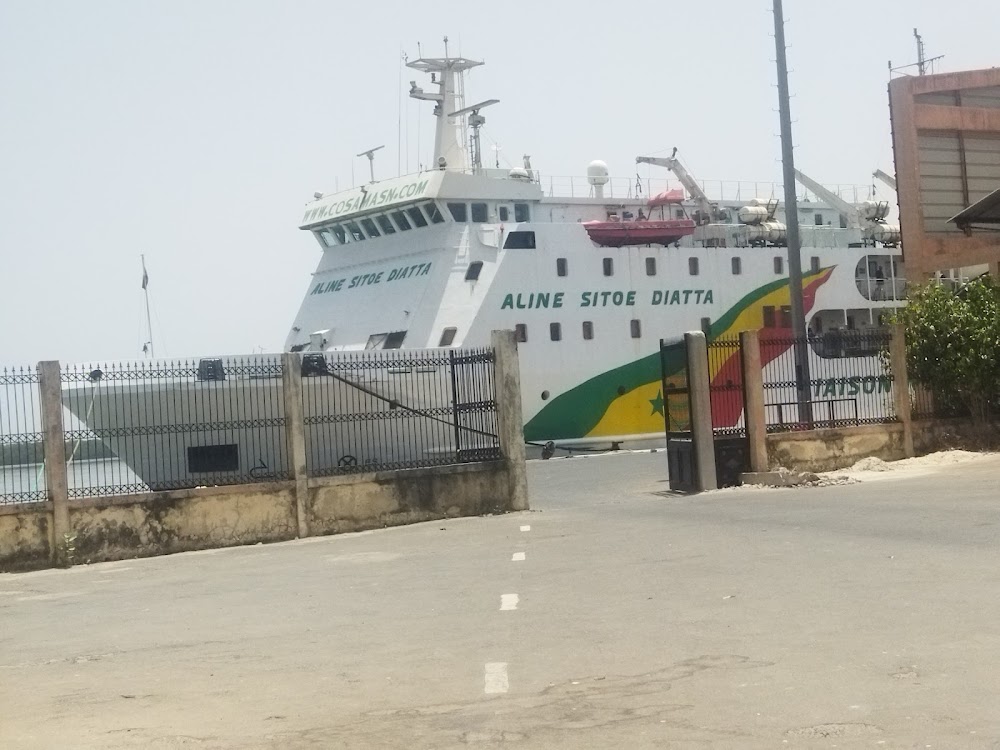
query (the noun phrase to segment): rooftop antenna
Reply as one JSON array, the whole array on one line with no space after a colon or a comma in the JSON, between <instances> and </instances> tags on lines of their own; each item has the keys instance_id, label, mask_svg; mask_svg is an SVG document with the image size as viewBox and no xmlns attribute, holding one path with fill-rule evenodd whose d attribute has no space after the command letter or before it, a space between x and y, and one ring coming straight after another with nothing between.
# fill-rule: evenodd
<instances>
[{"instance_id":1,"label":"rooftop antenna","mask_svg":"<svg viewBox=\"0 0 1000 750\"><path fill-rule=\"evenodd\" d=\"M480 128L484 125L486 121L485 117L479 114L480 110L488 106L499 103L499 99L489 99L450 113L449 117L455 117L469 114L468 123L473 132L472 137L472 165L474 170L479 170L482 166L480 144Z\"/></svg>"},{"instance_id":2,"label":"rooftop antenna","mask_svg":"<svg viewBox=\"0 0 1000 750\"><path fill-rule=\"evenodd\" d=\"M379 146L356 154L357 157L366 156L368 157L370 169L370 182L375 184L374 171L374 153L384 147L384 145Z\"/></svg>"},{"instance_id":3,"label":"rooftop antenna","mask_svg":"<svg viewBox=\"0 0 1000 750\"><path fill-rule=\"evenodd\" d=\"M499 144L495 144L490 147L495 153L495 166L498 170L500 167L500 157L501 147Z\"/></svg>"},{"instance_id":4,"label":"rooftop antenna","mask_svg":"<svg viewBox=\"0 0 1000 750\"><path fill-rule=\"evenodd\" d=\"M145 265L144 253L141 255L142 271L142 288L145 300L146 319L148 340L143 345L142 350L144 355L148 354L151 359L155 358L151 325L150 308L148 290L148 274Z\"/></svg>"},{"instance_id":5,"label":"rooftop antenna","mask_svg":"<svg viewBox=\"0 0 1000 750\"><path fill-rule=\"evenodd\" d=\"M775 37L781 149L782 155L786 229L792 329L795 340L794 352L799 420L812 427L812 407L809 390L810 377L808 356L809 348L806 338L805 315L802 285L801 244L799 230L792 134L782 0L773 0L774 32Z\"/></svg>"},{"instance_id":6,"label":"rooftop antenna","mask_svg":"<svg viewBox=\"0 0 1000 750\"><path fill-rule=\"evenodd\" d=\"M904 72L907 68L917 67L919 76L925 76L928 71L934 73L934 63L945 56L941 55L932 58L926 59L924 43L922 37L918 32L918 28L913 28L913 34L916 42L917 50L917 62L902 66L894 67L890 59L888 66L891 74L896 73L910 74Z\"/></svg>"}]
</instances>

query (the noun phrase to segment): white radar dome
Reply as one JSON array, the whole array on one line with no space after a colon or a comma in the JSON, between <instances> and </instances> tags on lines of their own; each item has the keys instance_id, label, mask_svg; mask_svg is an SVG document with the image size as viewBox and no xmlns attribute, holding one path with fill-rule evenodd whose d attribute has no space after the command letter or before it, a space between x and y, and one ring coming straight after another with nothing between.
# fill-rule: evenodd
<instances>
[{"instance_id":1,"label":"white radar dome","mask_svg":"<svg viewBox=\"0 0 1000 750\"><path fill-rule=\"evenodd\" d=\"M607 164L600 160L594 160L587 166L587 178L590 185L595 186L602 186L608 183L609 179L609 172Z\"/></svg>"}]
</instances>

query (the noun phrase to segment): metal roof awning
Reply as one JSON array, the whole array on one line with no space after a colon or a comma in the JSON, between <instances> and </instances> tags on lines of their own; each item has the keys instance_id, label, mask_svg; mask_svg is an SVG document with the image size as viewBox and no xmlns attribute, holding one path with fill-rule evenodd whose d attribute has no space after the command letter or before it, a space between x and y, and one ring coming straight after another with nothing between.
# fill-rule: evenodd
<instances>
[{"instance_id":1,"label":"metal roof awning","mask_svg":"<svg viewBox=\"0 0 1000 750\"><path fill-rule=\"evenodd\" d=\"M969 234L973 228L988 231L1000 231L1000 189L997 189L982 199L962 211L948 221Z\"/></svg>"}]
</instances>

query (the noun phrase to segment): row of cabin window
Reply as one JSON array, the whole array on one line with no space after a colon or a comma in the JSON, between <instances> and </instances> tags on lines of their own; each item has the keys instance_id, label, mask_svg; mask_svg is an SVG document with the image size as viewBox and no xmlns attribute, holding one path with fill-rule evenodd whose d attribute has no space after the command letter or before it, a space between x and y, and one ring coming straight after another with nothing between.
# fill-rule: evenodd
<instances>
[{"instance_id":1,"label":"row of cabin window","mask_svg":"<svg viewBox=\"0 0 1000 750\"><path fill-rule=\"evenodd\" d=\"M568 263L566 258L556 258L556 265L557 276L564 277L568 275ZM645 260L646 275L654 276L657 272L656 258L648 256ZM612 276L614 272L614 259L606 256L603 260L603 272L605 276ZM689 257L688 262L690 275L694 276L699 275L699 257ZM740 257L732 257L731 261L732 275L738 275L742 274L742 262ZM784 274L784 258L780 256L774 256L774 273L779 274ZM816 256L811 256L811 272L815 273L820 270L820 259Z\"/></svg>"},{"instance_id":2,"label":"row of cabin window","mask_svg":"<svg viewBox=\"0 0 1000 750\"><path fill-rule=\"evenodd\" d=\"M527 324L515 324L515 335L517 342L524 343L528 341ZM550 337L551 341L562 341L562 336L561 323L555 322L549 323ZM592 340L594 337L594 325L592 321L582 321L582 338L586 340ZM636 339L641 337L641 321L633 318L630 322L630 333L631 337Z\"/></svg>"},{"instance_id":3,"label":"row of cabin window","mask_svg":"<svg viewBox=\"0 0 1000 750\"><path fill-rule=\"evenodd\" d=\"M468 223L470 215L472 223L487 223L489 219L489 205L484 202L473 202L468 204L463 202L448 202L446 205L454 220L460 223ZM530 218L530 208L528 203L514 203L514 222L528 222ZM510 220L510 208L505 205L499 205L497 209L497 216L500 222L506 222Z\"/></svg>"},{"instance_id":4,"label":"row of cabin window","mask_svg":"<svg viewBox=\"0 0 1000 750\"><path fill-rule=\"evenodd\" d=\"M329 247L376 238L410 230L444 222L444 217L433 200L378 214L370 214L360 218L342 222L320 229L317 233L324 246Z\"/></svg>"}]
</instances>

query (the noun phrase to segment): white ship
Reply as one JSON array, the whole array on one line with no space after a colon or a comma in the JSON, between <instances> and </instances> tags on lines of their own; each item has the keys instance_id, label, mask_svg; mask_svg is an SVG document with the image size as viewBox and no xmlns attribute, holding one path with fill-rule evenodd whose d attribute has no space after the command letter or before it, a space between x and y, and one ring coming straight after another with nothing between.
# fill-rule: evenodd
<instances>
[{"instance_id":1,"label":"white ship","mask_svg":"<svg viewBox=\"0 0 1000 750\"><path fill-rule=\"evenodd\" d=\"M465 106L463 75L481 62L446 55L406 63L431 78L429 91L411 83L410 97L430 102L435 120L434 168L318 197L307 205L299 227L314 234L322 253L284 348L334 358L356 351L488 346L493 329L513 329L518 337L526 441L569 447L632 444L664 440L664 409L659 342L698 328L715 340L749 329L768 329L774 337L791 336L784 208L774 198L782 189L769 183L724 183L713 197L674 158L637 157L637 162L665 169L663 179L611 180L604 162L591 161L585 178L545 178L524 156L523 167L493 170L482 165L479 132L492 99ZM262 453L250 435L256 419L279 419L283 413L277 377L255 382L262 414L218 415L224 430L183 431L198 395L173 383L115 388L84 382L63 392L66 405L152 488L188 485L254 469L264 479L284 458ZM811 333L875 328L906 297L898 228L885 221L888 208L863 192L829 190L801 175L812 196L800 202L804 300ZM356 388L345 382L333 386L360 411L387 409L408 391L398 374L382 373L363 385L374 395L358 401ZM419 457L403 454L391 435L364 456L355 457L345 433L339 453L315 458L324 471L336 471L342 461L402 465ZM407 444L408 452L440 453L449 447L437 439ZM158 426L137 428L118 423L129 414L153 415ZM813 358L857 354L836 346L813 350ZM247 387L198 374L205 388ZM713 364L713 378L730 378L733 362ZM326 379L305 379L305 391L331 388ZM408 403L408 407L433 410L448 403ZM735 412L721 417L735 426L742 416ZM421 377L444 379L445 369ZM177 401L177 410L156 406Z\"/></svg>"},{"instance_id":2,"label":"white ship","mask_svg":"<svg viewBox=\"0 0 1000 750\"><path fill-rule=\"evenodd\" d=\"M299 227L314 234L322 253L285 345L295 352L486 345L493 329L515 329L518 337L526 440L567 446L662 440L664 424L659 342L700 328L711 338L735 336L740 330L768 328L791 335L785 221L778 185L726 182L726 194L711 199L675 158L637 157L637 162L668 168L677 179L612 181L603 162L590 162L586 178L555 180L534 171L526 155L523 166L503 171L482 165L479 132L493 99L465 106L463 74L482 62L447 56L410 61L407 66L430 76L431 91L412 83L410 97L432 102L435 121L434 169L318 197L307 205ZM799 203L805 304L811 333L874 328L905 298L904 268L898 247L899 227L887 222L888 204L871 200L862 192L829 190L800 174L813 196Z\"/></svg>"}]
</instances>

